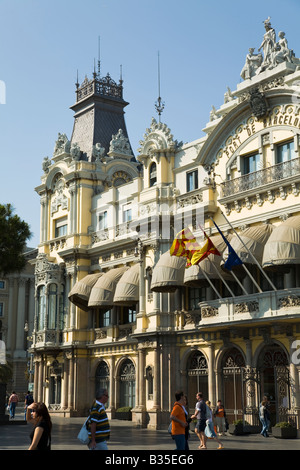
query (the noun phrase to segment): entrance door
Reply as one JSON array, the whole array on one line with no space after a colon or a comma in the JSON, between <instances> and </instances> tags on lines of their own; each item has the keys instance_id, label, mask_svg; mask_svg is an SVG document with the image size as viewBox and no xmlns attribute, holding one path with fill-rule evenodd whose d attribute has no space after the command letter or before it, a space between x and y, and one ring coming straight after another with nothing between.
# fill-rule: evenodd
<instances>
[{"instance_id":1,"label":"entrance door","mask_svg":"<svg viewBox=\"0 0 300 470\"><path fill-rule=\"evenodd\" d=\"M188 377L188 388L187 392L188 400L188 405L189 409L194 410L196 402L196 394L201 391L205 400L209 399L208 394L208 367L206 359L204 355L199 351L195 351L190 358L187 371Z\"/></svg>"},{"instance_id":2,"label":"entrance door","mask_svg":"<svg viewBox=\"0 0 300 470\"><path fill-rule=\"evenodd\" d=\"M135 369L134 365L130 359L126 359L123 363L121 368L120 375L120 407L135 407Z\"/></svg>"},{"instance_id":3,"label":"entrance door","mask_svg":"<svg viewBox=\"0 0 300 470\"><path fill-rule=\"evenodd\" d=\"M278 421L285 421L284 417L287 411L290 407L290 389L289 385L290 381L289 376L288 362L286 354L280 346L273 344L271 345L265 346L259 357L258 364L258 368L260 371L261 378L260 401L265 395L268 399L270 404L271 425L274 425Z\"/></svg>"},{"instance_id":4,"label":"entrance door","mask_svg":"<svg viewBox=\"0 0 300 470\"><path fill-rule=\"evenodd\" d=\"M223 401L229 423L238 419L242 419L243 415L243 402L245 394L243 380L243 369L245 366L244 358L241 352L236 348L231 348L224 356L222 362Z\"/></svg>"}]
</instances>

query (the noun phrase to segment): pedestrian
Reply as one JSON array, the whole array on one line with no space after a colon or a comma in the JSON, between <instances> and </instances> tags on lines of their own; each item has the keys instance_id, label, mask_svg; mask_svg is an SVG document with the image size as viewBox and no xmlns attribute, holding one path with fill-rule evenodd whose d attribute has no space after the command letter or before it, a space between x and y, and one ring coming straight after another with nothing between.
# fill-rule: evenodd
<instances>
[{"instance_id":1,"label":"pedestrian","mask_svg":"<svg viewBox=\"0 0 300 470\"><path fill-rule=\"evenodd\" d=\"M170 417L172 421L172 437L174 438L176 445L176 450L186 450L186 429L188 426L186 419L186 415L184 407L186 403L184 392L180 391L175 393L175 401Z\"/></svg>"},{"instance_id":2,"label":"pedestrian","mask_svg":"<svg viewBox=\"0 0 300 470\"><path fill-rule=\"evenodd\" d=\"M225 435L226 429L226 412L221 400L218 400L217 403L214 413L215 420L218 434L221 435Z\"/></svg>"},{"instance_id":3,"label":"pedestrian","mask_svg":"<svg viewBox=\"0 0 300 470\"><path fill-rule=\"evenodd\" d=\"M40 402L34 402L27 407L27 414L26 416L27 422L33 424L34 427L30 435L31 443L28 450L51 450L51 438L52 424L50 416L47 407L44 403Z\"/></svg>"},{"instance_id":4,"label":"pedestrian","mask_svg":"<svg viewBox=\"0 0 300 470\"><path fill-rule=\"evenodd\" d=\"M184 412L185 410L186 420L188 424L186 428L185 429L185 450L189 451L189 445L188 440L190 436L190 432L189 434L190 428L190 423L192 420L190 416L189 418L188 404L188 400L186 395L184 395L185 403L183 406Z\"/></svg>"},{"instance_id":5,"label":"pedestrian","mask_svg":"<svg viewBox=\"0 0 300 470\"><path fill-rule=\"evenodd\" d=\"M10 416L12 420L15 416L15 410L19 400L18 396L15 391L13 391L9 398L8 404L9 406Z\"/></svg>"},{"instance_id":6,"label":"pedestrian","mask_svg":"<svg viewBox=\"0 0 300 470\"><path fill-rule=\"evenodd\" d=\"M262 424L262 426L261 435L265 437L269 437L268 432L267 433L269 424L268 417L267 403L266 400L263 400L259 408L259 417Z\"/></svg>"},{"instance_id":7,"label":"pedestrian","mask_svg":"<svg viewBox=\"0 0 300 470\"><path fill-rule=\"evenodd\" d=\"M25 397L25 402L24 406L25 414L25 419L26 421L27 411L28 406L34 402L33 397L30 391L27 391L27 393Z\"/></svg>"},{"instance_id":8,"label":"pedestrian","mask_svg":"<svg viewBox=\"0 0 300 470\"><path fill-rule=\"evenodd\" d=\"M108 419L105 408L105 404L107 403L108 399L108 393L107 389L101 388L96 394L96 399L91 408L88 423L89 432L88 433L90 441L88 445L90 450L108 450L107 442L110 437L110 427Z\"/></svg>"},{"instance_id":9,"label":"pedestrian","mask_svg":"<svg viewBox=\"0 0 300 470\"><path fill-rule=\"evenodd\" d=\"M208 439L213 439L217 441L219 445L218 449L222 449L224 448L222 442L218 439L214 429L213 418L211 407L211 403L210 401L206 401L207 408L206 409L206 423L205 434Z\"/></svg>"},{"instance_id":10,"label":"pedestrian","mask_svg":"<svg viewBox=\"0 0 300 470\"><path fill-rule=\"evenodd\" d=\"M207 439L204 432L206 425L206 404L203 398L203 394L199 391L196 395L197 403L196 401L195 412L193 416L191 416L191 419L197 418L197 422L195 430L196 434L197 434L200 441L199 449L206 449L206 441Z\"/></svg>"}]
</instances>

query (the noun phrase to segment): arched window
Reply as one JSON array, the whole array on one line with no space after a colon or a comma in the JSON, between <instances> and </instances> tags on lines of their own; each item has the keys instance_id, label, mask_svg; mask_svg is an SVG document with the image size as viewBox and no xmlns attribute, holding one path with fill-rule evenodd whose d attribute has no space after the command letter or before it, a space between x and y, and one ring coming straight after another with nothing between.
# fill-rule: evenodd
<instances>
[{"instance_id":1,"label":"arched window","mask_svg":"<svg viewBox=\"0 0 300 470\"><path fill-rule=\"evenodd\" d=\"M97 391L101 389L107 389L109 395L110 382L109 375L109 368L106 362L105 361L101 361L98 365L96 370L95 379L95 393L97 397ZM109 400L106 405L109 406Z\"/></svg>"},{"instance_id":2,"label":"arched window","mask_svg":"<svg viewBox=\"0 0 300 470\"><path fill-rule=\"evenodd\" d=\"M189 406L194 405L196 399L195 398L197 392L202 392L206 400L208 397L208 366L207 361L203 353L199 351L194 351L190 357L187 368L188 380L188 400Z\"/></svg>"},{"instance_id":3,"label":"arched window","mask_svg":"<svg viewBox=\"0 0 300 470\"><path fill-rule=\"evenodd\" d=\"M223 399L226 410L228 410L228 415L233 413L235 420L241 418L243 409L245 405L244 401L246 396L245 391L245 385L243 382L243 371L245 367L245 361L242 353L237 348L233 347L225 353L222 362L223 390Z\"/></svg>"},{"instance_id":4,"label":"arched window","mask_svg":"<svg viewBox=\"0 0 300 470\"><path fill-rule=\"evenodd\" d=\"M40 330L44 329L46 313L46 298L45 289L46 291L45 285L43 285L38 287L37 292L37 329Z\"/></svg>"},{"instance_id":5,"label":"arched window","mask_svg":"<svg viewBox=\"0 0 300 470\"><path fill-rule=\"evenodd\" d=\"M53 283L49 285L49 289L48 308L48 329L56 329L57 317L57 285Z\"/></svg>"},{"instance_id":6,"label":"arched window","mask_svg":"<svg viewBox=\"0 0 300 470\"><path fill-rule=\"evenodd\" d=\"M123 363L120 372L120 407L135 407L135 367L130 359L126 359Z\"/></svg>"},{"instance_id":7,"label":"arched window","mask_svg":"<svg viewBox=\"0 0 300 470\"><path fill-rule=\"evenodd\" d=\"M155 162L153 162L150 166L149 172L150 176L150 181L149 179L150 187L154 186L157 182L157 166Z\"/></svg>"}]
</instances>

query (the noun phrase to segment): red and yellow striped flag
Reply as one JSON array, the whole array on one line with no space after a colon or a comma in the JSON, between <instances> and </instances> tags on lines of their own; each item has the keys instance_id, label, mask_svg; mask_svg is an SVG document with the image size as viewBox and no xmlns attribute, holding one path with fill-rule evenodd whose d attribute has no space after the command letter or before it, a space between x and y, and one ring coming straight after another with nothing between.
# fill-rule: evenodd
<instances>
[{"instance_id":1,"label":"red and yellow striped flag","mask_svg":"<svg viewBox=\"0 0 300 470\"><path fill-rule=\"evenodd\" d=\"M197 241L193 234L189 228L185 228L177 234L174 240L170 249L170 255L174 256L183 257L187 257L187 267L191 265L191 259L195 251L201 249L201 247Z\"/></svg>"},{"instance_id":2,"label":"red and yellow striped flag","mask_svg":"<svg viewBox=\"0 0 300 470\"><path fill-rule=\"evenodd\" d=\"M206 241L203 247L198 250L194 251L191 258L191 265L199 264L199 263L211 254L216 254L214 255L222 256L221 255L211 240L206 234L204 231L204 236L206 237Z\"/></svg>"}]
</instances>

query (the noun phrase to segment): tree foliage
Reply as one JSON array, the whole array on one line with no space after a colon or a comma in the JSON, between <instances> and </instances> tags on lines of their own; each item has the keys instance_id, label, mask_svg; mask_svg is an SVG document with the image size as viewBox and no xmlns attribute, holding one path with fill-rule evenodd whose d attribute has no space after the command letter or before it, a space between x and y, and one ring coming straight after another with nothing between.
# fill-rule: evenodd
<instances>
[{"instance_id":1,"label":"tree foliage","mask_svg":"<svg viewBox=\"0 0 300 470\"><path fill-rule=\"evenodd\" d=\"M20 271L26 266L26 260L24 254L27 240L29 240L31 236L30 227L25 221L21 220L18 215L14 214L14 210L10 204L4 205L0 205L0 272L3 276L15 271Z\"/></svg>"}]
</instances>

